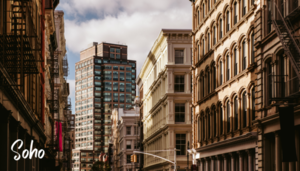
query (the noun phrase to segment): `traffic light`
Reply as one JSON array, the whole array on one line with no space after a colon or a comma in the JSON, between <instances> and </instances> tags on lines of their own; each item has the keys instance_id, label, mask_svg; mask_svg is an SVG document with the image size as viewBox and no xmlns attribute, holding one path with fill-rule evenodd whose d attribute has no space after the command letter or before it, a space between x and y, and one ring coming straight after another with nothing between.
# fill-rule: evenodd
<instances>
[{"instance_id":1,"label":"traffic light","mask_svg":"<svg viewBox=\"0 0 300 171\"><path fill-rule=\"evenodd\" d=\"M133 154L133 162L137 162L137 155L135 154Z\"/></svg>"},{"instance_id":2,"label":"traffic light","mask_svg":"<svg viewBox=\"0 0 300 171\"><path fill-rule=\"evenodd\" d=\"M134 155L131 155L131 162L134 162Z\"/></svg>"}]
</instances>

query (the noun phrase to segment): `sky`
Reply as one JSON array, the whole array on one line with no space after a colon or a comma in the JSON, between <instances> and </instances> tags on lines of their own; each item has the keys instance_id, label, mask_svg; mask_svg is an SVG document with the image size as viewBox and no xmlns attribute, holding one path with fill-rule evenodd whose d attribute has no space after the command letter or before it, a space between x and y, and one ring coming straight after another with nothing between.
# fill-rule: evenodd
<instances>
[{"instance_id":1,"label":"sky","mask_svg":"<svg viewBox=\"0 0 300 171\"><path fill-rule=\"evenodd\" d=\"M65 30L65 34L67 49L67 53L69 65L69 72L68 81L70 84L70 96L72 100L72 109L75 114L75 63L79 61L80 57L79 52L87 48L94 42L102 42L124 44L128 46L128 59L137 61L137 74L139 74L141 68L150 50L162 29L192 29L192 8L190 0L61 0L59 5L56 10L64 10Z\"/></svg>"}]
</instances>

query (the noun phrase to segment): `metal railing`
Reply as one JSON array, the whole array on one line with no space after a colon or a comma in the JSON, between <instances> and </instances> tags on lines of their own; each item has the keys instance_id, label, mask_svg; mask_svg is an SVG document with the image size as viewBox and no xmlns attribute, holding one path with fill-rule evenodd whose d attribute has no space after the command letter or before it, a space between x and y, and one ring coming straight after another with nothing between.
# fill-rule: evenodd
<instances>
[{"instance_id":1,"label":"metal railing","mask_svg":"<svg viewBox=\"0 0 300 171\"><path fill-rule=\"evenodd\" d=\"M291 78L287 75L269 75L268 81L271 85L270 86L271 88L270 93L271 91L270 100L273 101L283 100L287 99L292 98L299 93L299 80L298 76L295 76Z\"/></svg>"}]
</instances>

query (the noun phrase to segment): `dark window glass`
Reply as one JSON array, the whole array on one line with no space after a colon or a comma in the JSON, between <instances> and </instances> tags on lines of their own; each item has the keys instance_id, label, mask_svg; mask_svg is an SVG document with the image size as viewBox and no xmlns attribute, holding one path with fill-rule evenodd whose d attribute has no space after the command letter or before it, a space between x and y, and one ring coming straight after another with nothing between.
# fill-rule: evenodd
<instances>
[{"instance_id":1,"label":"dark window glass","mask_svg":"<svg viewBox=\"0 0 300 171\"><path fill-rule=\"evenodd\" d=\"M111 59L112 58L115 58L115 54L110 54Z\"/></svg>"},{"instance_id":2,"label":"dark window glass","mask_svg":"<svg viewBox=\"0 0 300 171\"><path fill-rule=\"evenodd\" d=\"M113 91L118 91L118 84L120 83L116 82L113 82Z\"/></svg>"},{"instance_id":3,"label":"dark window glass","mask_svg":"<svg viewBox=\"0 0 300 171\"><path fill-rule=\"evenodd\" d=\"M110 48L110 52L115 52L115 48Z\"/></svg>"},{"instance_id":4,"label":"dark window glass","mask_svg":"<svg viewBox=\"0 0 300 171\"><path fill-rule=\"evenodd\" d=\"M210 33L208 33L207 36L208 46L208 50L210 50Z\"/></svg>"},{"instance_id":5,"label":"dark window glass","mask_svg":"<svg viewBox=\"0 0 300 171\"><path fill-rule=\"evenodd\" d=\"M116 53L120 53L120 49L116 49Z\"/></svg>"},{"instance_id":6,"label":"dark window glass","mask_svg":"<svg viewBox=\"0 0 300 171\"><path fill-rule=\"evenodd\" d=\"M101 88L99 87L95 87L95 91L101 91Z\"/></svg>"},{"instance_id":7,"label":"dark window glass","mask_svg":"<svg viewBox=\"0 0 300 171\"><path fill-rule=\"evenodd\" d=\"M228 99L226 107L227 111L226 116L227 114L227 132L230 132L230 103Z\"/></svg>"},{"instance_id":8,"label":"dark window glass","mask_svg":"<svg viewBox=\"0 0 300 171\"><path fill-rule=\"evenodd\" d=\"M95 69L100 70L101 70L101 66L97 65L95 65Z\"/></svg>"},{"instance_id":9,"label":"dark window glass","mask_svg":"<svg viewBox=\"0 0 300 171\"><path fill-rule=\"evenodd\" d=\"M234 102L234 116L235 124L234 122L235 125L234 126L236 131L238 128L238 101L237 97L235 97Z\"/></svg>"},{"instance_id":10,"label":"dark window glass","mask_svg":"<svg viewBox=\"0 0 300 171\"><path fill-rule=\"evenodd\" d=\"M187 151L186 146L186 135L184 134L176 134L176 149L181 151L176 151L176 155L185 155L186 153L186 149Z\"/></svg>"},{"instance_id":11,"label":"dark window glass","mask_svg":"<svg viewBox=\"0 0 300 171\"><path fill-rule=\"evenodd\" d=\"M126 72L126 81L131 81L132 77L131 79L131 73L130 72Z\"/></svg>"},{"instance_id":12,"label":"dark window glass","mask_svg":"<svg viewBox=\"0 0 300 171\"><path fill-rule=\"evenodd\" d=\"M131 67L126 67L126 71L131 71Z\"/></svg>"},{"instance_id":13,"label":"dark window glass","mask_svg":"<svg viewBox=\"0 0 300 171\"><path fill-rule=\"evenodd\" d=\"M222 85L223 81L223 67L222 69L223 65L222 67L222 61L220 61L220 85Z\"/></svg>"},{"instance_id":14,"label":"dark window glass","mask_svg":"<svg viewBox=\"0 0 300 171\"><path fill-rule=\"evenodd\" d=\"M216 132L217 128L217 116L215 108L213 110L213 114L214 120L213 118L214 122L213 120L214 124L214 136L217 136L217 130Z\"/></svg>"},{"instance_id":15,"label":"dark window glass","mask_svg":"<svg viewBox=\"0 0 300 171\"><path fill-rule=\"evenodd\" d=\"M243 0L243 13L242 11L243 15L243 17L246 13L246 0Z\"/></svg>"},{"instance_id":16,"label":"dark window glass","mask_svg":"<svg viewBox=\"0 0 300 171\"><path fill-rule=\"evenodd\" d=\"M219 23L220 33L220 40L222 38L223 34L223 29L222 20L221 18Z\"/></svg>"},{"instance_id":17,"label":"dark window glass","mask_svg":"<svg viewBox=\"0 0 300 171\"><path fill-rule=\"evenodd\" d=\"M205 4L203 2L203 9L202 7L203 13L203 20L205 17Z\"/></svg>"},{"instance_id":18,"label":"dark window glass","mask_svg":"<svg viewBox=\"0 0 300 171\"><path fill-rule=\"evenodd\" d=\"M175 76L175 80L174 87L175 85L174 91L177 92L184 92L184 75L177 75Z\"/></svg>"},{"instance_id":19,"label":"dark window glass","mask_svg":"<svg viewBox=\"0 0 300 171\"><path fill-rule=\"evenodd\" d=\"M113 70L118 70L118 66L113 66Z\"/></svg>"},{"instance_id":20,"label":"dark window glass","mask_svg":"<svg viewBox=\"0 0 300 171\"><path fill-rule=\"evenodd\" d=\"M227 17L226 22L226 31L228 32L230 29L230 18L229 11L227 11L226 16Z\"/></svg>"},{"instance_id":21,"label":"dark window glass","mask_svg":"<svg viewBox=\"0 0 300 171\"><path fill-rule=\"evenodd\" d=\"M113 79L114 81L118 81L118 72L117 71L113 71Z\"/></svg>"},{"instance_id":22,"label":"dark window glass","mask_svg":"<svg viewBox=\"0 0 300 171\"><path fill-rule=\"evenodd\" d=\"M105 68L104 69L112 70L111 69L113 68L111 66L107 65L103 67Z\"/></svg>"},{"instance_id":23,"label":"dark window glass","mask_svg":"<svg viewBox=\"0 0 300 171\"><path fill-rule=\"evenodd\" d=\"M104 91L111 91L112 89L112 83L110 82L104 82Z\"/></svg>"},{"instance_id":24,"label":"dark window glass","mask_svg":"<svg viewBox=\"0 0 300 171\"><path fill-rule=\"evenodd\" d=\"M120 81L124 81L125 79L125 77L124 72L120 72L120 76L119 77ZM121 67L120 68L121 70Z\"/></svg>"},{"instance_id":25,"label":"dark window glass","mask_svg":"<svg viewBox=\"0 0 300 171\"><path fill-rule=\"evenodd\" d=\"M175 64L183 64L184 62L184 50L175 50Z\"/></svg>"},{"instance_id":26,"label":"dark window glass","mask_svg":"<svg viewBox=\"0 0 300 171\"><path fill-rule=\"evenodd\" d=\"M255 88L253 88L252 91L251 96L252 94L252 120L255 120Z\"/></svg>"},{"instance_id":27,"label":"dark window glass","mask_svg":"<svg viewBox=\"0 0 300 171\"><path fill-rule=\"evenodd\" d=\"M120 59L120 54L116 54L116 59Z\"/></svg>"},{"instance_id":28,"label":"dark window glass","mask_svg":"<svg viewBox=\"0 0 300 171\"><path fill-rule=\"evenodd\" d=\"M126 103L132 103L131 94L126 94Z\"/></svg>"},{"instance_id":29,"label":"dark window glass","mask_svg":"<svg viewBox=\"0 0 300 171\"><path fill-rule=\"evenodd\" d=\"M122 93L120 93L119 96L120 97L119 102L124 103L125 99L125 95ZM121 108L121 105L120 106ZM123 107L124 109L124 106Z\"/></svg>"},{"instance_id":30,"label":"dark window glass","mask_svg":"<svg viewBox=\"0 0 300 171\"><path fill-rule=\"evenodd\" d=\"M220 122L220 134L223 134L223 125L224 121L223 114L222 106L220 104L219 108L219 112Z\"/></svg>"},{"instance_id":31,"label":"dark window glass","mask_svg":"<svg viewBox=\"0 0 300 171\"><path fill-rule=\"evenodd\" d=\"M234 5L234 24L238 23L237 22L237 17L238 19L237 12L237 2L235 2Z\"/></svg>"},{"instance_id":32,"label":"dark window glass","mask_svg":"<svg viewBox=\"0 0 300 171\"><path fill-rule=\"evenodd\" d=\"M243 62L243 68L241 69L245 70L246 68L246 45L245 41L243 41L242 46Z\"/></svg>"},{"instance_id":33,"label":"dark window glass","mask_svg":"<svg viewBox=\"0 0 300 171\"><path fill-rule=\"evenodd\" d=\"M251 63L254 63L255 54L254 41L254 33L252 33L251 38Z\"/></svg>"},{"instance_id":34,"label":"dark window glass","mask_svg":"<svg viewBox=\"0 0 300 171\"><path fill-rule=\"evenodd\" d=\"M112 72L110 71L104 71L104 74L105 80L111 80L111 78Z\"/></svg>"},{"instance_id":35,"label":"dark window glass","mask_svg":"<svg viewBox=\"0 0 300 171\"><path fill-rule=\"evenodd\" d=\"M202 44L202 54L204 57L205 53L205 39L201 40L203 41Z\"/></svg>"},{"instance_id":36,"label":"dark window glass","mask_svg":"<svg viewBox=\"0 0 300 171\"><path fill-rule=\"evenodd\" d=\"M126 135L131 135L131 127L129 126L127 127L126 128ZM131 144L130 143L130 145L131 145Z\"/></svg>"},{"instance_id":37,"label":"dark window glass","mask_svg":"<svg viewBox=\"0 0 300 171\"><path fill-rule=\"evenodd\" d=\"M235 47L234 52L234 76L237 75L238 64L237 61L238 61L237 54L237 50Z\"/></svg>"},{"instance_id":38,"label":"dark window glass","mask_svg":"<svg viewBox=\"0 0 300 171\"><path fill-rule=\"evenodd\" d=\"M101 80L101 77L99 76L95 76L95 80Z\"/></svg>"},{"instance_id":39,"label":"dark window glass","mask_svg":"<svg viewBox=\"0 0 300 171\"><path fill-rule=\"evenodd\" d=\"M104 95L104 102L111 102L111 93L103 93Z\"/></svg>"},{"instance_id":40,"label":"dark window glass","mask_svg":"<svg viewBox=\"0 0 300 171\"><path fill-rule=\"evenodd\" d=\"M101 86L101 82L95 82L96 87L97 86Z\"/></svg>"},{"instance_id":41,"label":"dark window glass","mask_svg":"<svg viewBox=\"0 0 300 171\"><path fill-rule=\"evenodd\" d=\"M126 92L131 92L132 86L131 88L131 83L126 83Z\"/></svg>"},{"instance_id":42,"label":"dark window glass","mask_svg":"<svg viewBox=\"0 0 300 171\"><path fill-rule=\"evenodd\" d=\"M101 75L101 71L95 71L95 75Z\"/></svg>"},{"instance_id":43,"label":"dark window glass","mask_svg":"<svg viewBox=\"0 0 300 171\"><path fill-rule=\"evenodd\" d=\"M175 106L175 122L185 122L185 104L183 103L176 103Z\"/></svg>"},{"instance_id":44,"label":"dark window glass","mask_svg":"<svg viewBox=\"0 0 300 171\"><path fill-rule=\"evenodd\" d=\"M120 92L124 92L125 90L125 84L123 83L119 83L120 87L119 86Z\"/></svg>"},{"instance_id":45,"label":"dark window glass","mask_svg":"<svg viewBox=\"0 0 300 171\"><path fill-rule=\"evenodd\" d=\"M226 75L227 78L227 82L230 78L230 59L228 54L226 58L228 59L226 59L227 65L227 77Z\"/></svg>"},{"instance_id":46,"label":"dark window glass","mask_svg":"<svg viewBox=\"0 0 300 171\"><path fill-rule=\"evenodd\" d=\"M118 102L118 93L113 93L113 102Z\"/></svg>"},{"instance_id":47,"label":"dark window glass","mask_svg":"<svg viewBox=\"0 0 300 171\"><path fill-rule=\"evenodd\" d=\"M243 100L242 98L243 102L243 126L246 127L247 125L247 103L246 92L244 92L243 95Z\"/></svg>"},{"instance_id":48,"label":"dark window glass","mask_svg":"<svg viewBox=\"0 0 300 171\"><path fill-rule=\"evenodd\" d=\"M214 25L213 30L213 45L217 44L216 43L216 27Z\"/></svg>"}]
</instances>

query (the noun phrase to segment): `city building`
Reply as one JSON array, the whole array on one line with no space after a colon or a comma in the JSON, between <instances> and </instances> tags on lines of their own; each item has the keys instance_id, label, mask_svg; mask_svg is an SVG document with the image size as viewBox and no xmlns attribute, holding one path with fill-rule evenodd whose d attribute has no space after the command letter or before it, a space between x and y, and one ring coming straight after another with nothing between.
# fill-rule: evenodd
<instances>
[{"instance_id":1,"label":"city building","mask_svg":"<svg viewBox=\"0 0 300 171\"><path fill-rule=\"evenodd\" d=\"M297 0L281 1L283 0L265 1L260 1L257 5L257 10L253 24L255 29L254 37L255 39L255 61L257 66L255 69L256 76L255 83L255 114L256 120L252 122L257 128L258 135L257 148L257 166L256 170L293 171L300 171L300 125L299 98L299 57L300 53L299 46L299 33L300 2Z\"/></svg>"},{"instance_id":2,"label":"city building","mask_svg":"<svg viewBox=\"0 0 300 171\"><path fill-rule=\"evenodd\" d=\"M188 145L192 140L192 116L190 104L192 104L191 73L190 69L192 61L192 40L190 35L193 30L175 29L162 29L159 35L151 49L139 74L137 80L140 92L142 113L143 147L144 152L148 152L160 156L169 160L174 161L174 148L179 149L176 152L176 160L177 164L180 168L176 170L186 170L187 165L191 165L191 162L187 162L187 153ZM166 170L172 169L173 164L158 158L153 157L148 155L144 155L143 169L147 171L152 170ZM161 151L155 152L155 150L173 150L171 151Z\"/></svg>"},{"instance_id":3,"label":"city building","mask_svg":"<svg viewBox=\"0 0 300 171\"><path fill-rule=\"evenodd\" d=\"M299 34L296 30L298 30L300 11L298 0L284 1L279 0L273 1L262 1L246 0L240 1L232 0L198 1L193 2L193 46L194 54L192 71L193 75L193 116L194 120L193 127L193 163L197 165L200 171L216 170L220 171L227 170L253 171L258 170L300 170L299 155L299 127L300 121L298 109L299 91L299 67L298 63L300 51L297 43Z\"/></svg>"},{"instance_id":4,"label":"city building","mask_svg":"<svg viewBox=\"0 0 300 171\"><path fill-rule=\"evenodd\" d=\"M193 3L193 40L194 54L192 71L193 73L193 115L194 119L193 132L194 164L196 161L200 171L215 170L247 170L251 171L255 169L256 154L259 150L256 148L257 138L257 128L252 121L255 120L255 95L254 82L257 77L254 69L256 65L254 58L254 20L255 14L259 8L255 1L247 0L240 1L232 0L215 0L202 1L198 0Z\"/></svg>"},{"instance_id":5,"label":"city building","mask_svg":"<svg viewBox=\"0 0 300 171\"><path fill-rule=\"evenodd\" d=\"M91 170L92 163L96 161L101 152L106 153L109 157L109 165L111 165L111 149L109 153L109 139L112 135L111 128L111 115L113 108L119 108L130 109L133 107L133 103L136 93L136 88L135 84L136 76L136 61L130 60L127 59L127 46L123 45L107 43L93 43L93 46L80 52L80 61L76 63L75 70L76 68L76 85L75 110L76 114L75 127L75 150L73 150L73 160L75 161L73 169L74 171L85 170Z\"/></svg>"},{"instance_id":6,"label":"city building","mask_svg":"<svg viewBox=\"0 0 300 171\"><path fill-rule=\"evenodd\" d=\"M112 128L113 134L112 138L113 148L113 164L112 171L119 171L138 170L139 167L140 155L136 153L137 157L137 162L135 163L131 162L131 155L133 155L133 151L138 151L138 142L140 141L138 124L140 116L138 107L133 109L125 110L123 108L113 109L112 116L112 121L113 123Z\"/></svg>"},{"instance_id":7,"label":"city building","mask_svg":"<svg viewBox=\"0 0 300 171\"><path fill-rule=\"evenodd\" d=\"M46 81L53 79L47 75L48 64L46 59L54 57L54 51L56 50L57 44L54 23L54 11L59 2L58 0L25 1L21 0L4 0L0 2L0 62L0 110L2 114L0 135L4 139L1 144L1 160L0 164L2 170L10 171L13 170L31 170L36 171L59 170L55 165L55 157L57 149L55 145L54 126L54 115L52 103L49 103L49 97L47 96L46 89L48 85ZM32 148L42 149L45 151L45 155L42 159L35 157L31 159L21 157L19 161L14 159L15 153L9 150L14 142L19 139L22 140L21 147L14 146L14 150L21 154L23 150L28 149L32 146Z\"/></svg>"}]
</instances>

